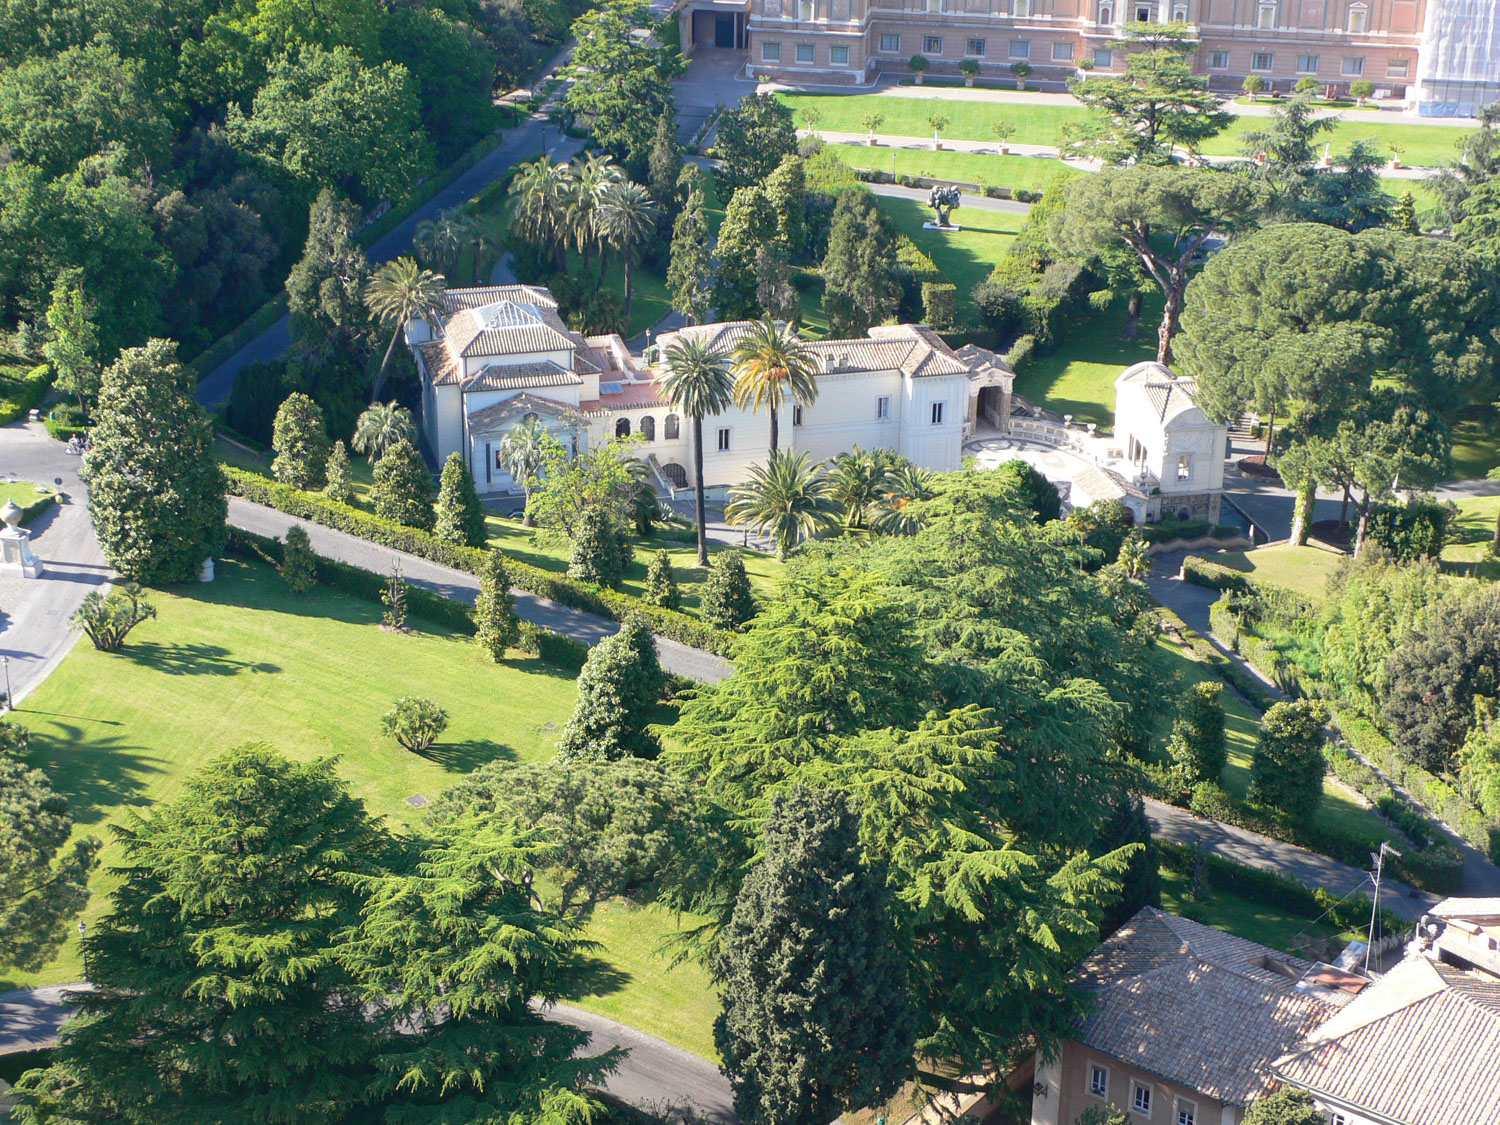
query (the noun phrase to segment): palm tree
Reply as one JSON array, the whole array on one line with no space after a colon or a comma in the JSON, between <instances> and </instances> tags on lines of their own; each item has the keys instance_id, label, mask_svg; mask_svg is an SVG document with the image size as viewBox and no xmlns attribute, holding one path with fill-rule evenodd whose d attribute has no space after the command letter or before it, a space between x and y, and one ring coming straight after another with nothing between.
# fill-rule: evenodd
<instances>
[{"instance_id":1,"label":"palm tree","mask_svg":"<svg viewBox=\"0 0 1500 1125\"><path fill-rule=\"evenodd\" d=\"M443 276L422 268L411 257L400 257L381 266L373 276L365 293L365 303L380 323L394 326L392 336L374 381L371 403L378 401L398 339L407 323L417 319L427 320L437 327L441 323L446 282Z\"/></svg>"},{"instance_id":2,"label":"palm tree","mask_svg":"<svg viewBox=\"0 0 1500 1125\"><path fill-rule=\"evenodd\" d=\"M909 506L915 501L931 500L937 495L934 473L918 467L910 461L906 461L887 473L887 490L880 502L873 522L876 530L887 534L910 535L921 529L922 523Z\"/></svg>"},{"instance_id":3,"label":"palm tree","mask_svg":"<svg viewBox=\"0 0 1500 1125\"><path fill-rule=\"evenodd\" d=\"M832 462L832 470L828 477L830 495L843 511L843 523L848 530L866 528L867 517L888 491L890 458L881 451L868 451L855 446L851 451L837 455Z\"/></svg>"},{"instance_id":4,"label":"palm tree","mask_svg":"<svg viewBox=\"0 0 1500 1125\"><path fill-rule=\"evenodd\" d=\"M662 392L673 406L691 417L693 427L694 483L697 517L698 566L708 566L703 478L702 418L706 415L717 415L731 403L732 384L724 358L714 351L705 340L679 337L679 341L665 350L665 368L658 381Z\"/></svg>"},{"instance_id":5,"label":"palm tree","mask_svg":"<svg viewBox=\"0 0 1500 1125\"><path fill-rule=\"evenodd\" d=\"M1143 535L1137 530L1128 535L1122 543L1117 560L1122 570L1129 578L1144 579L1150 570L1151 559L1147 549L1148 545Z\"/></svg>"},{"instance_id":6,"label":"palm tree","mask_svg":"<svg viewBox=\"0 0 1500 1125\"><path fill-rule=\"evenodd\" d=\"M473 218L463 212L460 207L441 211L435 219L424 220L417 226L413 241L422 260L442 269L447 274L455 271L460 253L475 241L475 224Z\"/></svg>"},{"instance_id":7,"label":"palm tree","mask_svg":"<svg viewBox=\"0 0 1500 1125\"><path fill-rule=\"evenodd\" d=\"M507 432L499 445L498 454L500 463L516 482L522 485L525 496L525 505L522 521L522 527L534 527L534 518L529 504L532 484L541 465L544 449L545 428L539 418L530 417Z\"/></svg>"},{"instance_id":8,"label":"palm tree","mask_svg":"<svg viewBox=\"0 0 1500 1125\"><path fill-rule=\"evenodd\" d=\"M624 290L623 317L628 321L632 299L633 280L632 267L637 246L656 233L660 209L645 186L628 181L607 185L599 192L596 221L601 240L617 249L622 255L624 267Z\"/></svg>"},{"instance_id":9,"label":"palm tree","mask_svg":"<svg viewBox=\"0 0 1500 1125\"><path fill-rule=\"evenodd\" d=\"M607 186L625 181L625 172L607 155L577 156L569 167L570 185L567 207L572 239L582 255L585 271L590 268L592 252L599 239L597 207L600 195Z\"/></svg>"},{"instance_id":10,"label":"palm tree","mask_svg":"<svg viewBox=\"0 0 1500 1125\"><path fill-rule=\"evenodd\" d=\"M516 201L511 220L517 232L525 238L548 245L552 248L558 273L566 270L567 224L572 196L573 174L569 164L552 164L542 156L522 166L509 189Z\"/></svg>"},{"instance_id":11,"label":"palm tree","mask_svg":"<svg viewBox=\"0 0 1500 1125\"><path fill-rule=\"evenodd\" d=\"M828 482L810 466L807 453L787 454L772 451L765 466L751 465L749 483L731 490L726 516L732 525L751 525L758 534L771 534L778 560L785 561L792 548L836 521L836 505L828 494Z\"/></svg>"},{"instance_id":12,"label":"palm tree","mask_svg":"<svg viewBox=\"0 0 1500 1125\"><path fill-rule=\"evenodd\" d=\"M386 403L373 403L362 412L357 420L351 444L357 452L367 453L372 461L378 460L386 450L399 441L411 437L415 429L410 411L393 401Z\"/></svg>"},{"instance_id":13,"label":"palm tree","mask_svg":"<svg viewBox=\"0 0 1500 1125\"><path fill-rule=\"evenodd\" d=\"M808 406L815 401L818 393L814 376L816 361L812 352L793 330L766 318L755 323L733 351L734 398L737 404L746 409L759 410L763 404L768 408L770 420L770 453L775 454L778 449L778 416L780 407L789 393L797 404Z\"/></svg>"}]
</instances>

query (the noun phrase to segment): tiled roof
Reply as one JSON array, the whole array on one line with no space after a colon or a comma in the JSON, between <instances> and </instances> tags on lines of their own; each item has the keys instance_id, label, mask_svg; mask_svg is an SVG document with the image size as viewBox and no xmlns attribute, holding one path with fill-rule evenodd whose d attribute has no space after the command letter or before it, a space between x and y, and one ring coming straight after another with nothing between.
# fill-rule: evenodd
<instances>
[{"instance_id":1,"label":"tiled roof","mask_svg":"<svg viewBox=\"0 0 1500 1125\"><path fill-rule=\"evenodd\" d=\"M469 413L468 419L471 432L478 434L495 431L507 422L531 413L570 420L580 420L582 412L565 403L521 393Z\"/></svg>"},{"instance_id":2,"label":"tiled roof","mask_svg":"<svg viewBox=\"0 0 1500 1125\"><path fill-rule=\"evenodd\" d=\"M1177 415L1195 408L1193 396L1197 388L1196 381L1189 378L1182 378L1170 382L1147 384L1143 389L1155 415L1164 423Z\"/></svg>"},{"instance_id":3,"label":"tiled roof","mask_svg":"<svg viewBox=\"0 0 1500 1125\"><path fill-rule=\"evenodd\" d=\"M445 328L445 338L451 350L460 357L496 356L576 349L581 342L570 337L565 327L554 326L542 313L538 308L509 301L503 301L494 304L462 310L449 319Z\"/></svg>"},{"instance_id":4,"label":"tiled roof","mask_svg":"<svg viewBox=\"0 0 1500 1125\"><path fill-rule=\"evenodd\" d=\"M732 321L703 325L686 326L673 333L664 335L659 341L664 350L679 338L704 340L715 353L727 354L743 339L747 336L754 323L750 321Z\"/></svg>"},{"instance_id":5,"label":"tiled roof","mask_svg":"<svg viewBox=\"0 0 1500 1125\"><path fill-rule=\"evenodd\" d=\"M1245 1105L1266 1089L1272 1063L1335 1009L1319 998L1296 987L1296 979L1311 965L1255 944L1149 907L1141 910L1079 966L1077 982L1093 992L1094 1004L1076 1038L1086 1046L1230 1104ZM1285 964L1285 973L1267 966Z\"/></svg>"},{"instance_id":6,"label":"tiled roof","mask_svg":"<svg viewBox=\"0 0 1500 1125\"><path fill-rule=\"evenodd\" d=\"M1276 1062L1276 1073L1285 1080L1402 1125L1476 1125L1500 1120L1500 982L1486 974L1471 973L1412 955L1309 1035L1305 1044Z\"/></svg>"},{"instance_id":7,"label":"tiled roof","mask_svg":"<svg viewBox=\"0 0 1500 1125\"><path fill-rule=\"evenodd\" d=\"M510 364L488 364L476 374L463 381L462 386L465 391L497 390L570 385L581 385L584 381L579 375L550 360Z\"/></svg>"},{"instance_id":8,"label":"tiled roof","mask_svg":"<svg viewBox=\"0 0 1500 1125\"><path fill-rule=\"evenodd\" d=\"M417 348L423 358L433 382L439 385L458 382L458 362L442 338L418 344Z\"/></svg>"},{"instance_id":9,"label":"tiled roof","mask_svg":"<svg viewBox=\"0 0 1500 1125\"><path fill-rule=\"evenodd\" d=\"M449 315L467 309L476 308L506 300L520 302L543 308L557 308L557 303L548 290L541 287L520 285L447 289L443 297L445 308Z\"/></svg>"},{"instance_id":10,"label":"tiled roof","mask_svg":"<svg viewBox=\"0 0 1500 1125\"><path fill-rule=\"evenodd\" d=\"M969 365L959 358L937 333L925 325L876 326L870 330L870 336L876 340L908 341L911 347L901 365L901 370L913 377L965 374L970 370Z\"/></svg>"},{"instance_id":11,"label":"tiled roof","mask_svg":"<svg viewBox=\"0 0 1500 1125\"><path fill-rule=\"evenodd\" d=\"M1427 912L1435 917L1444 919L1455 918L1477 919L1500 918L1500 898L1451 897L1443 900L1435 905Z\"/></svg>"}]
</instances>

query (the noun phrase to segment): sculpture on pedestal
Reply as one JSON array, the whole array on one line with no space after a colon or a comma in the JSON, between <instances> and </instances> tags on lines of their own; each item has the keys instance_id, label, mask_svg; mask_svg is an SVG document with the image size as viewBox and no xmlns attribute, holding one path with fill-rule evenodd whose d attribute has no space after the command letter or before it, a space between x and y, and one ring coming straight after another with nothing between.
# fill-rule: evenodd
<instances>
[{"instance_id":1,"label":"sculpture on pedestal","mask_svg":"<svg viewBox=\"0 0 1500 1125\"><path fill-rule=\"evenodd\" d=\"M949 212L958 209L961 204L961 193L959 188L952 186L935 185L929 190L928 203L937 213L936 227L940 229L953 229L949 219Z\"/></svg>"}]
</instances>

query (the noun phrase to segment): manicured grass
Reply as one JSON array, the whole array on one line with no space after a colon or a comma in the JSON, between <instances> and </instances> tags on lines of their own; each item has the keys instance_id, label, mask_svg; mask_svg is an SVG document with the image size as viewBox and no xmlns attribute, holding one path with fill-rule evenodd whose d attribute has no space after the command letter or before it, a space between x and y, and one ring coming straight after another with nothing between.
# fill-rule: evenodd
<instances>
[{"instance_id":1,"label":"manicured grass","mask_svg":"<svg viewBox=\"0 0 1500 1125\"><path fill-rule=\"evenodd\" d=\"M415 621L416 631L402 637L379 628L380 606L323 588L300 597L291 595L273 569L229 558L220 563L217 582L150 592L160 616L139 626L120 655L97 653L83 640L13 717L34 731L32 758L69 800L80 828L106 840L85 921L101 916L115 881L107 871L124 857L107 826L181 792L186 777L214 755L245 741L264 740L295 760L338 756L338 771L369 810L399 829L415 826L425 814L405 800L415 793L433 799L466 772L488 761L536 761L548 758L574 704L573 677L518 653L506 665L490 665L467 639ZM676 921L667 911L606 905L590 924L590 935L603 943L594 994L573 1000L711 1057L712 992L697 966L670 967L653 949ZM449 711L450 727L428 757L409 754L379 732L378 720L397 696L417 690ZM77 944L71 943L55 961L36 973L0 971L0 988L80 980Z\"/></svg>"},{"instance_id":2,"label":"manicured grass","mask_svg":"<svg viewBox=\"0 0 1500 1125\"><path fill-rule=\"evenodd\" d=\"M944 133L945 138L995 142L992 125L1004 119L1017 127L1010 139L1012 143L1056 146L1060 143L1062 126L1085 119L1089 113L1083 106L1026 105L952 99L899 96L785 93L776 95L796 111L815 106L821 114L818 130L867 133L863 118L874 112L885 118L877 133L928 138L933 134L927 119L939 113L950 121ZM799 111L797 124L804 128L809 124Z\"/></svg>"},{"instance_id":3,"label":"manicured grass","mask_svg":"<svg viewBox=\"0 0 1500 1125\"><path fill-rule=\"evenodd\" d=\"M953 219L963 228L956 232L923 229L923 224L933 218L933 211L918 200L883 196L879 198L879 207L891 217L900 232L910 237L936 264L942 279L956 285L960 320L966 315L972 289L989 275L1025 222L1025 215L971 207L954 212Z\"/></svg>"},{"instance_id":4,"label":"manicured grass","mask_svg":"<svg viewBox=\"0 0 1500 1125\"><path fill-rule=\"evenodd\" d=\"M1454 478L1471 479L1483 477L1490 469L1500 465L1500 419L1491 405L1487 403L1460 408L1449 419L1452 443L1451 458Z\"/></svg>"},{"instance_id":5,"label":"manicured grass","mask_svg":"<svg viewBox=\"0 0 1500 1125\"><path fill-rule=\"evenodd\" d=\"M1155 358L1157 341L1156 328L1163 308L1160 293L1150 293L1144 301L1136 339L1128 340L1122 336L1126 318L1126 303L1118 300L1105 314L1086 318L1067 328L1057 349L1032 361L1016 377L1014 392L1056 411L1073 414L1076 422L1094 423L1105 433L1112 431L1115 396L1113 382L1124 369L1134 364Z\"/></svg>"},{"instance_id":6,"label":"manicured grass","mask_svg":"<svg viewBox=\"0 0 1500 1125\"><path fill-rule=\"evenodd\" d=\"M1330 144L1335 157L1357 140L1370 141L1381 156L1389 157L1393 150L1399 150L1403 164L1413 167L1439 167L1457 158L1464 140L1473 131L1451 126L1374 122L1359 118L1340 120L1333 130L1320 136L1319 145ZM1243 135L1265 128L1269 120L1265 118L1242 116L1235 118L1227 130L1203 144L1201 151L1209 155L1243 155Z\"/></svg>"},{"instance_id":7,"label":"manicured grass","mask_svg":"<svg viewBox=\"0 0 1500 1125\"><path fill-rule=\"evenodd\" d=\"M1219 930L1286 952L1306 956L1305 938L1320 941L1332 938L1345 942L1362 936L1354 933L1340 933L1336 926L1291 913L1282 908L1227 891L1213 890L1206 902L1190 907L1203 923ZM1162 909L1183 915L1191 883L1188 876L1162 868Z\"/></svg>"},{"instance_id":8,"label":"manicured grass","mask_svg":"<svg viewBox=\"0 0 1500 1125\"><path fill-rule=\"evenodd\" d=\"M1014 190L1040 191L1050 187L1059 180L1080 174L1060 160L1043 157L989 154L845 144L828 145L849 166L874 171L951 180L987 187L1007 187ZM956 220L966 225L975 210L970 208L956 215Z\"/></svg>"},{"instance_id":9,"label":"manicured grass","mask_svg":"<svg viewBox=\"0 0 1500 1125\"><path fill-rule=\"evenodd\" d=\"M1481 577L1492 579L1500 577L1500 562L1490 553L1497 518L1500 514L1500 496L1480 496L1458 501L1459 515L1450 529L1451 542L1443 549L1441 557L1444 563L1459 564L1445 569L1463 573L1476 573Z\"/></svg>"},{"instance_id":10,"label":"manicured grass","mask_svg":"<svg viewBox=\"0 0 1500 1125\"><path fill-rule=\"evenodd\" d=\"M48 486L39 486L32 482L17 480L9 482L0 481L0 508L12 500L19 506L23 507L36 501L45 493L51 493L55 490Z\"/></svg>"},{"instance_id":11,"label":"manicured grass","mask_svg":"<svg viewBox=\"0 0 1500 1125\"><path fill-rule=\"evenodd\" d=\"M1293 589L1317 604L1324 601L1327 580L1342 564L1344 557L1315 547L1298 547L1285 544L1258 548L1254 550L1218 553L1211 556L1214 563L1250 574L1255 578Z\"/></svg>"},{"instance_id":12,"label":"manicured grass","mask_svg":"<svg viewBox=\"0 0 1500 1125\"><path fill-rule=\"evenodd\" d=\"M1381 189L1399 200L1403 194L1412 194L1418 218L1438 206L1438 195L1430 181L1425 179L1415 179L1393 176L1380 176Z\"/></svg>"}]
</instances>

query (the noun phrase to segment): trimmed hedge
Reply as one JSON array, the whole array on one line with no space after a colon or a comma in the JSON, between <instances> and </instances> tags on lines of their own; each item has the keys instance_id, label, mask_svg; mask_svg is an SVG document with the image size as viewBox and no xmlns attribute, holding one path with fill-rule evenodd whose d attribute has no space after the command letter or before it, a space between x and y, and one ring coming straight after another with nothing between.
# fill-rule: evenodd
<instances>
[{"instance_id":1,"label":"trimmed hedge","mask_svg":"<svg viewBox=\"0 0 1500 1125\"><path fill-rule=\"evenodd\" d=\"M1141 529L1143 536L1148 543L1164 542L1179 538L1186 539L1195 539L1205 536L1211 536L1217 539L1228 539L1245 534L1241 529L1232 525L1214 525L1205 520L1173 521L1169 523L1147 524Z\"/></svg>"},{"instance_id":2,"label":"trimmed hedge","mask_svg":"<svg viewBox=\"0 0 1500 1125\"><path fill-rule=\"evenodd\" d=\"M1272 811L1241 801L1213 782L1205 782L1194 788L1189 806L1190 810L1199 815L1314 851L1344 863L1361 868L1368 865L1370 852L1379 847L1380 838L1357 837L1333 833L1306 824L1291 822Z\"/></svg>"},{"instance_id":3,"label":"trimmed hedge","mask_svg":"<svg viewBox=\"0 0 1500 1125\"><path fill-rule=\"evenodd\" d=\"M22 514L17 523L21 526L26 526L57 502L57 493L50 492L44 495L38 494L36 498L24 504L18 503L22 510Z\"/></svg>"},{"instance_id":4,"label":"trimmed hedge","mask_svg":"<svg viewBox=\"0 0 1500 1125\"><path fill-rule=\"evenodd\" d=\"M478 576L486 551L447 543L428 533L368 513L231 466L223 466L231 493L243 498L396 550L404 552ZM654 634L723 656L729 655L733 638L679 611L649 606L633 596L557 576L522 561L507 557L507 568L514 586L566 606L622 622L631 613L641 613Z\"/></svg>"},{"instance_id":5,"label":"trimmed hedge","mask_svg":"<svg viewBox=\"0 0 1500 1125\"><path fill-rule=\"evenodd\" d=\"M1244 573L1197 556L1189 555L1183 560L1181 576L1184 580L1196 585L1216 590L1247 594L1255 592L1256 583Z\"/></svg>"},{"instance_id":6,"label":"trimmed hedge","mask_svg":"<svg viewBox=\"0 0 1500 1125\"><path fill-rule=\"evenodd\" d=\"M1175 612L1159 606L1160 615L1171 622L1174 629L1191 648L1200 660L1211 667L1220 678L1231 685L1250 705L1262 712L1279 700L1269 692L1261 681L1232 662L1200 634L1189 626Z\"/></svg>"},{"instance_id":7,"label":"trimmed hedge","mask_svg":"<svg viewBox=\"0 0 1500 1125\"><path fill-rule=\"evenodd\" d=\"M580 671L588 656L588 646L522 620L517 648L544 661L573 672ZM388 577L314 553L319 583L379 605L388 582ZM476 631L472 607L465 603L438 595L408 583L407 595L409 612L453 631L472 636ZM280 566L284 545L279 539L267 537L232 527L228 542L228 551Z\"/></svg>"},{"instance_id":8,"label":"trimmed hedge","mask_svg":"<svg viewBox=\"0 0 1500 1125\"><path fill-rule=\"evenodd\" d=\"M6 379L0 380L0 386L6 397L0 399L0 425L6 425L26 417L30 410L39 406L51 385L51 372L47 363L32 368L23 376L14 380Z\"/></svg>"}]
</instances>

